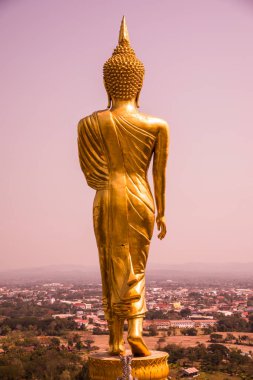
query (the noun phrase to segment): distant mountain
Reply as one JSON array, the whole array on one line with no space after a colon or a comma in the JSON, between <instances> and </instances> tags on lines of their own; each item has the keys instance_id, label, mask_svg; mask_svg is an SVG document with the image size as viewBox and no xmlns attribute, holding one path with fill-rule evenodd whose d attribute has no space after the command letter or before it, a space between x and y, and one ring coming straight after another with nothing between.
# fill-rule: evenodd
<instances>
[{"instance_id":1,"label":"distant mountain","mask_svg":"<svg viewBox=\"0 0 253 380\"><path fill-rule=\"evenodd\" d=\"M154 263L149 263L150 269L160 269L181 270L189 272L190 271L199 271L207 273L222 273L227 272L240 273L238 272L251 273L253 276L253 261L245 263L235 262L213 263L194 262L190 262L182 264L168 264L158 263L160 264Z\"/></svg>"},{"instance_id":2,"label":"distant mountain","mask_svg":"<svg viewBox=\"0 0 253 380\"><path fill-rule=\"evenodd\" d=\"M147 269L147 280L164 280L168 279L175 280L210 280L214 279L225 280L253 280L253 262L245 263L200 263L170 264L160 264L149 262ZM49 266L31 268L27 268L5 271L0 271L0 284L7 283L5 282L14 283L18 282L27 283L42 281L55 282L63 281L78 282L100 282L100 277L99 268L95 266L67 265L53 265Z\"/></svg>"},{"instance_id":3,"label":"distant mountain","mask_svg":"<svg viewBox=\"0 0 253 380\"><path fill-rule=\"evenodd\" d=\"M73 265L52 265L48 266L29 268L25 268L6 271L0 271L0 283L7 282L28 282L47 281L51 282L64 281L78 282L83 281L99 281L100 279L99 272L98 268Z\"/></svg>"},{"instance_id":4,"label":"distant mountain","mask_svg":"<svg viewBox=\"0 0 253 380\"><path fill-rule=\"evenodd\" d=\"M149 264L149 268L150 276L153 277L156 275L162 279L169 276L173 279L177 278L180 279L205 279L221 279L228 280L233 279L238 280L242 279L253 280L253 262L243 263L237 263L231 262L225 263L200 263L202 262L194 263L190 262L190 263L165 265L152 263Z\"/></svg>"}]
</instances>

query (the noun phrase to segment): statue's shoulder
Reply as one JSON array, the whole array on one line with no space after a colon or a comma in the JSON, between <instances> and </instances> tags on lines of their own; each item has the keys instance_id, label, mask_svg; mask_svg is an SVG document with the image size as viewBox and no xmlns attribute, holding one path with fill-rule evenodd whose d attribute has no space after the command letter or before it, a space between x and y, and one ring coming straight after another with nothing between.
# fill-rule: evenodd
<instances>
[{"instance_id":1,"label":"statue's shoulder","mask_svg":"<svg viewBox=\"0 0 253 380\"><path fill-rule=\"evenodd\" d=\"M158 132L160 130L164 130L169 132L169 126L167 122L163 119L147 114L143 113L139 113L138 116L140 120L141 121L148 126Z\"/></svg>"},{"instance_id":2,"label":"statue's shoulder","mask_svg":"<svg viewBox=\"0 0 253 380\"><path fill-rule=\"evenodd\" d=\"M78 128L78 133L79 133L85 130L86 126L86 125L90 123L90 119L92 116L93 115L89 115L87 116L86 116L82 118L79 120L77 128Z\"/></svg>"},{"instance_id":3,"label":"statue's shoulder","mask_svg":"<svg viewBox=\"0 0 253 380\"><path fill-rule=\"evenodd\" d=\"M106 110L98 110L100 111L96 111L89 115L82 118L78 123L78 132L85 131L86 128L89 128L93 126L97 123L97 116L102 114L106 112Z\"/></svg>"}]
</instances>

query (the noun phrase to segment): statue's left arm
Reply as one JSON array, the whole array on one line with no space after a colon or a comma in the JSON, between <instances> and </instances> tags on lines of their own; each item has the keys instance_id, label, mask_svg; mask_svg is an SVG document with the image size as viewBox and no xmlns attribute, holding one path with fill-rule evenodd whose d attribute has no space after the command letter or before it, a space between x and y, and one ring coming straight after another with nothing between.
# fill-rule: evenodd
<instances>
[{"instance_id":1,"label":"statue's left arm","mask_svg":"<svg viewBox=\"0 0 253 380\"><path fill-rule=\"evenodd\" d=\"M157 215L156 220L158 229L160 232L158 236L159 239L163 239L166 234L165 206L165 196L166 174L166 167L168 155L169 139L169 128L167 123L163 122L159 127L158 133L154 149L153 170L154 191L157 211Z\"/></svg>"}]
</instances>

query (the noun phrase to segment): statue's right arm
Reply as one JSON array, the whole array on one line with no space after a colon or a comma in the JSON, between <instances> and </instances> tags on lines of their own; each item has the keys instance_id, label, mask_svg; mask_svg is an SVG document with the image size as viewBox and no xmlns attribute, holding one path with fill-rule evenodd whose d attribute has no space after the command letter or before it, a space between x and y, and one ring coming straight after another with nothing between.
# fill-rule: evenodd
<instances>
[{"instance_id":1,"label":"statue's right arm","mask_svg":"<svg viewBox=\"0 0 253 380\"><path fill-rule=\"evenodd\" d=\"M82 119L78 124L78 149L80 165L82 170L84 174L88 185L95 190L103 189L107 186L108 182L108 168L106 160L103 154L102 147L101 138L98 131L98 125L96 117L93 114Z\"/></svg>"},{"instance_id":2,"label":"statue's right arm","mask_svg":"<svg viewBox=\"0 0 253 380\"><path fill-rule=\"evenodd\" d=\"M77 133L78 137L77 138L78 148L79 160L82 171L85 172L85 167L83 157L84 153L83 149L84 150L81 143L82 133L83 135L83 130L84 126L83 119L82 119L78 122L77 129Z\"/></svg>"},{"instance_id":3,"label":"statue's right arm","mask_svg":"<svg viewBox=\"0 0 253 380\"><path fill-rule=\"evenodd\" d=\"M77 140L78 144L78 150L79 160L82 171L85 176L86 180L90 173L90 160L88 159L89 145L87 145L87 128L89 121L89 117L85 117L79 121L77 128L78 136Z\"/></svg>"},{"instance_id":4,"label":"statue's right arm","mask_svg":"<svg viewBox=\"0 0 253 380\"><path fill-rule=\"evenodd\" d=\"M153 170L154 191L156 204L157 214L156 220L158 229L160 232L158 236L159 239L163 239L165 237L166 233L165 208L165 196L166 174L166 167L168 154L169 140L169 128L166 122L163 122L158 129L158 133L154 149Z\"/></svg>"}]
</instances>

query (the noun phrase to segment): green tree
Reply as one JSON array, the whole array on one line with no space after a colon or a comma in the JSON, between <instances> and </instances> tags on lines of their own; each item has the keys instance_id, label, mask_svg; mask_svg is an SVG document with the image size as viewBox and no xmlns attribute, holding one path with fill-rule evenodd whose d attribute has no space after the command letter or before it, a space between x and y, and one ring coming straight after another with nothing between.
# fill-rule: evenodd
<instances>
[{"instance_id":1,"label":"green tree","mask_svg":"<svg viewBox=\"0 0 253 380\"><path fill-rule=\"evenodd\" d=\"M81 338L79 334L74 334L73 338L73 342L75 343L80 342Z\"/></svg>"},{"instance_id":2,"label":"green tree","mask_svg":"<svg viewBox=\"0 0 253 380\"><path fill-rule=\"evenodd\" d=\"M74 339L70 338L68 340L68 345L69 347L73 347L73 340Z\"/></svg>"},{"instance_id":3,"label":"green tree","mask_svg":"<svg viewBox=\"0 0 253 380\"><path fill-rule=\"evenodd\" d=\"M180 313L181 317L184 318L188 317L192 314L190 309L189 308L185 308L181 310Z\"/></svg>"},{"instance_id":4,"label":"green tree","mask_svg":"<svg viewBox=\"0 0 253 380\"><path fill-rule=\"evenodd\" d=\"M80 349L84 348L84 346L81 341L79 341L77 342L75 348L76 346L77 350L82 350ZM91 348L90 346L89 350Z\"/></svg>"},{"instance_id":5,"label":"green tree","mask_svg":"<svg viewBox=\"0 0 253 380\"><path fill-rule=\"evenodd\" d=\"M205 335L209 335L214 332L214 327L210 326L203 328L203 334Z\"/></svg>"},{"instance_id":6,"label":"green tree","mask_svg":"<svg viewBox=\"0 0 253 380\"><path fill-rule=\"evenodd\" d=\"M95 342L94 341L93 339L88 339L84 340L84 342L86 345L87 350L91 350L91 344Z\"/></svg>"},{"instance_id":7,"label":"green tree","mask_svg":"<svg viewBox=\"0 0 253 380\"><path fill-rule=\"evenodd\" d=\"M223 340L223 336L222 334L214 333L213 333L210 335L210 339L212 343L222 342L221 341Z\"/></svg>"},{"instance_id":8,"label":"green tree","mask_svg":"<svg viewBox=\"0 0 253 380\"><path fill-rule=\"evenodd\" d=\"M231 333L227 333L226 338L225 336L225 341L230 342L236 339L236 337Z\"/></svg>"},{"instance_id":9,"label":"green tree","mask_svg":"<svg viewBox=\"0 0 253 380\"><path fill-rule=\"evenodd\" d=\"M244 319L238 316L233 315L231 316L220 316L218 321L217 324L217 331L222 332L236 331L241 332L247 332L250 328L250 324Z\"/></svg>"},{"instance_id":10,"label":"green tree","mask_svg":"<svg viewBox=\"0 0 253 380\"><path fill-rule=\"evenodd\" d=\"M183 328L185 329L181 329L180 332L184 335L192 336L196 336L198 331L196 330L198 329L192 328Z\"/></svg>"},{"instance_id":11,"label":"green tree","mask_svg":"<svg viewBox=\"0 0 253 380\"><path fill-rule=\"evenodd\" d=\"M60 343L61 343L59 338L55 337L51 338L51 345L54 347L59 348L60 347Z\"/></svg>"},{"instance_id":12,"label":"green tree","mask_svg":"<svg viewBox=\"0 0 253 380\"><path fill-rule=\"evenodd\" d=\"M157 330L157 326L154 324L153 324L149 326L149 336L157 336L158 334Z\"/></svg>"},{"instance_id":13,"label":"green tree","mask_svg":"<svg viewBox=\"0 0 253 380\"><path fill-rule=\"evenodd\" d=\"M169 353L169 363L175 363L179 360L184 358L186 353L186 349L181 346L174 344L169 344L163 348L163 351L165 351Z\"/></svg>"},{"instance_id":14,"label":"green tree","mask_svg":"<svg viewBox=\"0 0 253 380\"><path fill-rule=\"evenodd\" d=\"M207 349L207 353L202 363L202 368L206 371L213 371L217 370L223 361L224 360L228 358L229 350L227 347L221 344L210 344Z\"/></svg>"},{"instance_id":15,"label":"green tree","mask_svg":"<svg viewBox=\"0 0 253 380\"><path fill-rule=\"evenodd\" d=\"M14 357L9 361L3 362L2 360L0 363L0 379L3 380L18 380L22 379L25 374L25 372L24 367L22 362L19 358L15 357Z\"/></svg>"},{"instance_id":16,"label":"green tree","mask_svg":"<svg viewBox=\"0 0 253 380\"><path fill-rule=\"evenodd\" d=\"M252 332L253 332L253 313L251 316L250 314L249 321L249 331Z\"/></svg>"}]
</instances>

